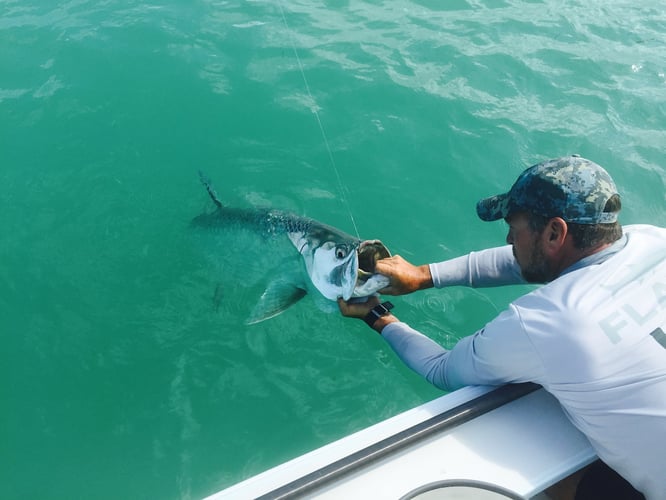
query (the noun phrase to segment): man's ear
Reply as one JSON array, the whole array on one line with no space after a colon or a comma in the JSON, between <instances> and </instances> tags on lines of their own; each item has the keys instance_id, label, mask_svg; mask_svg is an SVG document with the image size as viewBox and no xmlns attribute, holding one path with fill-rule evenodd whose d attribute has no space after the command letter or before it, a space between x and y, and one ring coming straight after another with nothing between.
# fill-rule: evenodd
<instances>
[{"instance_id":1,"label":"man's ear","mask_svg":"<svg viewBox=\"0 0 666 500\"><path fill-rule=\"evenodd\" d=\"M551 253L558 252L565 242L566 237L568 233L568 225L562 218L556 217L549 220L542 234L542 241L547 252Z\"/></svg>"}]
</instances>

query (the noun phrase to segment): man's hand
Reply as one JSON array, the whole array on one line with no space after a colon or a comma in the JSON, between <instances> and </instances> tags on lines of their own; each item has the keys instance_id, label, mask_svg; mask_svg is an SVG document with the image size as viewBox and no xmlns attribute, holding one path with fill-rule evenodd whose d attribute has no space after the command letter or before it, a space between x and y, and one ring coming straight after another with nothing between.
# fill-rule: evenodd
<instances>
[{"instance_id":1,"label":"man's hand","mask_svg":"<svg viewBox=\"0 0 666 500\"><path fill-rule=\"evenodd\" d=\"M415 266L404 259L397 254L396 256L378 260L376 264L375 272L385 276L389 278L390 284L386 287L380 290L379 293L389 295L404 295L419 290L433 287L433 282L428 265Z\"/></svg>"},{"instance_id":2,"label":"man's hand","mask_svg":"<svg viewBox=\"0 0 666 500\"><path fill-rule=\"evenodd\" d=\"M381 302L377 296L370 296L366 302L349 302L345 301L341 298L337 299L340 310L343 316L361 319L365 318L371 310ZM390 323L400 321L395 316L390 313L377 317L372 326L372 328L376 331L381 334L384 327Z\"/></svg>"},{"instance_id":3,"label":"man's hand","mask_svg":"<svg viewBox=\"0 0 666 500\"><path fill-rule=\"evenodd\" d=\"M340 298L337 299L340 310L343 316L362 319L371 311L371 309L381 302L377 296L370 296L366 302L347 302Z\"/></svg>"}]
</instances>

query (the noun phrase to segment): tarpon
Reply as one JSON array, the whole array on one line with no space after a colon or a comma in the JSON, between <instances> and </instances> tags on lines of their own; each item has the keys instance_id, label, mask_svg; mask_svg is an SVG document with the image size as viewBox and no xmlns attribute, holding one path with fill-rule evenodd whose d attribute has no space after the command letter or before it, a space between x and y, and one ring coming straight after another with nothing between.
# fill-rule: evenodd
<instances>
[{"instance_id":1,"label":"tarpon","mask_svg":"<svg viewBox=\"0 0 666 500\"><path fill-rule=\"evenodd\" d=\"M362 300L388 284L388 278L373 273L375 259L390 255L385 246L377 240L363 242L358 238L339 229L310 218L275 209L248 209L228 207L220 201L209 180L204 174L200 173L201 180L215 205L214 211L197 216L192 222L194 226L222 235L234 230L255 233L260 239L249 242L238 240L228 240L215 251L217 259L224 259L231 246L238 252L254 252L252 259L263 259L262 270L268 283L247 321L248 324L257 323L278 315L304 297L307 293L327 299L328 305L316 300L319 308L331 311L336 308L334 302L339 296L348 301L353 296ZM292 265L294 257L304 263L297 266ZM283 242L290 242L289 250L284 249ZM235 274L242 277L243 273L236 269Z\"/></svg>"}]
</instances>

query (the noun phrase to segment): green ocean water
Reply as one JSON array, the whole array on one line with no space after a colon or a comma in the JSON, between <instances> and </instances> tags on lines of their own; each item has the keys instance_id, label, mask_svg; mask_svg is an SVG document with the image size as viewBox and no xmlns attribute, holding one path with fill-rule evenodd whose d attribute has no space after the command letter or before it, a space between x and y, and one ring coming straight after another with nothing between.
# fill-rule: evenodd
<instances>
[{"instance_id":1,"label":"green ocean water","mask_svg":"<svg viewBox=\"0 0 666 500\"><path fill-rule=\"evenodd\" d=\"M479 198L506 190L523 168L544 159L576 152L607 167L623 195L622 222L666 225L666 9L660 1L363 0L295 1L89 1L49 2L2 0L0 4L0 329L0 497L11 499L186 499L202 497L295 456L442 394L401 365L380 338L359 322L320 312L308 297L274 319L249 327L242 321L262 290L244 286L243 272L219 275L192 240L189 221L211 206L196 172L203 169L213 180L220 197L232 205L281 208L315 218L365 238L380 238L395 252L418 264L440 260L504 242L505 225L478 222L473 207ZM447 346L482 326L525 288L473 290L455 288L395 298L396 314ZM254 248L231 267L248 270L264 249Z\"/></svg>"}]
</instances>

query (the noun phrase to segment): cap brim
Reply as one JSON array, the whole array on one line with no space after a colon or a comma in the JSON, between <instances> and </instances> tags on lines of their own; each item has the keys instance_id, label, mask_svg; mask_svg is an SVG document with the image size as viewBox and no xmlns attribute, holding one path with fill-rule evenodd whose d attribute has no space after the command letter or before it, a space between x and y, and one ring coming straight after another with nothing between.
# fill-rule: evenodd
<instances>
[{"instance_id":1,"label":"cap brim","mask_svg":"<svg viewBox=\"0 0 666 500\"><path fill-rule=\"evenodd\" d=\"M477 214L482 221L494 221L505 218L508 214L509 210L509 198L508 193L506 193L480 200L476 205Z\"/></svg>"}]
</instances>

